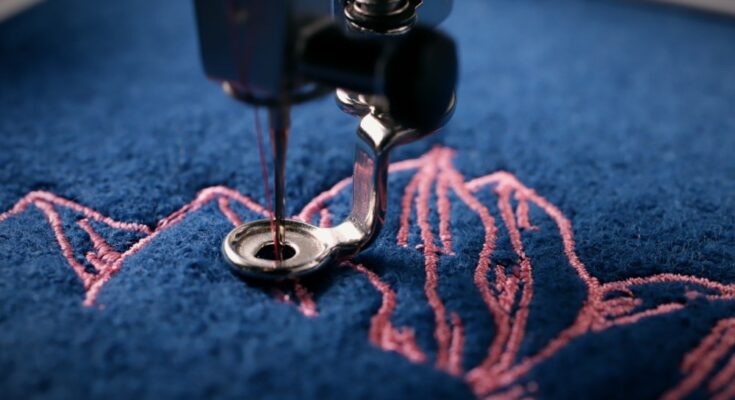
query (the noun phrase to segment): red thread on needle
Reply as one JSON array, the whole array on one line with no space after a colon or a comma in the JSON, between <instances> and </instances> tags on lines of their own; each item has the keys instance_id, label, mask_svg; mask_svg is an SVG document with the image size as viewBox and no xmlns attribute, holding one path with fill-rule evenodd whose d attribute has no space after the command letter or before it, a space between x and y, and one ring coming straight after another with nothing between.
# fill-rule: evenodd
<instances>
[{"instance_id":1,"label":"red thread on needle","mask_svg":"<svg viewBox=\"0 0 735 400\"><path fill-rule=\"evenodd\" d=\"M281 254L278 241L275 223L275 217L272 210L272 204L269 187L269 180L263 140L263 137L258 109L256 108L254 112L256 133L261 170L262 177L264 184L266 207L270 216L270 227L273 234L274 253L276 262L281 262Z\"/></svg>"}]
</instances>

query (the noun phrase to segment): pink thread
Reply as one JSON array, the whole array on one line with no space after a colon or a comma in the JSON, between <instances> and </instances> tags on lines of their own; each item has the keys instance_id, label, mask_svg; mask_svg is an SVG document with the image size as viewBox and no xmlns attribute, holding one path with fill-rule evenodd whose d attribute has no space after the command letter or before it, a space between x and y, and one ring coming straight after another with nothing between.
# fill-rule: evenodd
<instances>
[{"instance_id":1,"label":"pink thread","mask_svg":"<svg viewBox=\"0 0 735 400\"><path fill-rule=\"evenodd\" d=\"M390 164L389 169L389 173L399 172L418 169L424 165L426 161L422 157L418 157L420 158L404 160L396 162Z\"/></svg>"},{"instance_id":2,"label":"pink thread","mask_svg":"<svg viewBox=\"0 0 735 400\"><path fill-rule=\"evenodd\" d=\"M647 310L631 315L620 317L611 321L596 324L591 328L596 331L597 331L609 328L615 326L627 325L639 322L642 319L670 313L684 308L684 304L674 303L666 303L658 306L652 309Z\"/></svg>"},{"instance_id":3,"label":"pink thread","mask_svg":"<svg viewBox=\"0 0 735 400\"><path fill-rule=\"evenodd\" d=\"M299 309L302 313L304 315L308 317L314 317L318 316L317 306L310 291L303 285L296 280L293 280L293 288L296 295L299 300ZM320 227L331 227L331 216L328 209L325 208L320 210Z\"/></svg>"},{"instance_id":4,"label":"pink thread","mask_svg":"<svg viewBox=\"0 0 735 400\"><path fill-rule=\"evenodd\" d=\"M100 273L104 272L120 258L121 254L110 246L93 228L87 219L83 219L76 222L88 235L93 244L95 252L88 252L85 257L90 264Z\"/></svg>"},{"instance_id":5,"label":"pink thread","mask_svg":"<svg viewBox=\"0 0 735 400\"><path fill-rule=\"evenodd\" d=\"M623 324L633 323L642 319L675 311L683 307L678 304L666 304L628 316L641 302L638 298L602 300L608 294L620 292L633 297L632 286L642 284L672 281L696 283L720 293L707 296L714 299L732 298L735 293L732 285L726 285L700 278L666 274L645 278L637 278L606 284L603 289L598 280L590 275L586 268L576 255L571 224L557 208L506 172L499 172L465 182L448 161L452 154L450 150L437 148L419 159L411 167L420 169L404 192L403 205L398 241L398 245L407 245L412 199L421 183L425 192L431 181L446 179L453 181L452 188L464 203L480 215L486 230L486 238L475 275L475 281L481 294L496 322L497 332L485 363L469 372L467 378L479 396L514 382L537 365L550 357L577 337L593 328L597 330ZM515 335L510 342L510 351L504 347L510 312L513 306L520 281L514 275L507 279L504 273L496 273L496 286L499 292L498 298L490 290L486 283L489 261L495 241L493 220L486 208L469 195L469 191L476 191L491 184L509 193L514 192L519 203L514 214L518 225L526 230L538 230L528 219L528 201L542 209L557 225L568 261L587 288L588 297L575 322L553 339L538 353L511 367L512 360L523 337L523 326L516 321ZM431 273L436 265L437 252L432 240L428 242L426 233L432 233L424 222L420 248L424 250L428 281L434 278ZM434 164L438 161L445 163L440 172L427 181L427 163ZM420 195L416 201L417 213L426 216L425 211L418 212L419 205L428 204L428 197ZM525 266L521 262L521 277L530 278L530 260ZM441 237L441 220L448 221L447 213L440 216L440 236L444 244L451 236L451 232ZM529 303L531 291L526 292L524 283L525 302L522 294L520 302ZM511 222L506 211L505 224L511 229L516 224ZM505 360L505 366L494 365L501 357ZM437 198L442 199L443 189L437 188ZM517 251L521 242L516 240L514 246ZM443 315L442 311L437 311L434 303L435 315ZM427 293L435 292L430 283ZM522 321L528 316L520 314ZM422 218L418 216L420 228ZM606 318L614 319L606 322Z\"/></svg>"},{"instance_id":6,"label":"pink thread","mask_svg":"<svg viewBox=\"0 0 735 400\"><path fill-rule=\"evenodd\" d=\"M305 316L310 317L314 317L318 316L317 306L313 299L312 294L302 285L295 280L294 284L294 290L299 301L299 309Z\"/></svg>"},{"instance_id":7,"label":"pink thread","mask_svg":"<svg viewBox=\"0 0 735 400\"><path fill-rule=\"evenodd\" d=\"M254 110L255 128L256 138L263 182L266 205L270 213L273 205L271 198L269 187L268 169L265 156L264 143L260 121L259 111L257 107ZM278 235L276 229L275 215L271 215L269 219L270 223L270 228L272 233L275 258L277 262L281 262L281 251L279 248L281 244L278 239ZM273 144L273 133L271 130L271 141Z\"/></svg>"},{"instance_id":8,"label":"pink thread","mask_svg":"<svg viewBox=\"0 0 735 400\"><path fill-rule=\"evenodd\" d=\"M469 372L467 376L468 382L473 385L478 381L485 379L488 370L499 360L506 340L510 332L510 322L509 311L510 307L505 307L499 302L497 297L492 293L488 285L487 278L488 266L489 262L481 260L475 271L474 280L480 292L482 297L494 319L496 332L488 350L488 354L481 364ZM505 286L505 284L500 285Z\"/></svg>"},{"instance_id":9,"label":"pink thread","mask_svg":"<svg viewBox=\"0 0 735 400\"><path fill-rule=\"evenodd\" d=\"M584 265L578 258L576 254L571 223L561 212L561 211L545 199L523 185L512 175L504 171L500 171L483 177L474 179L466 183L467 188L472 191L476 191L491 184L507 185L523 193L523 196L545 211L554 221L557 224L562 240L564 252L568 260L587 287L589 294L595 298L599 297L599 283L597 279L591 276Z\"/></svg>"},{"instance_id":10,"label":"pink thread","mask_svg":"<svg viewBox=\"0 0 735 400\"><path fill-rule=\"evenodd\" d=\"M243 222L235 212L230 208L229 203L229 199L225 197L218 197L218 206L220 210L233 225L237 227L243 224Z\"/></svg>"},{"instance_id":11,"label":"pink thread","mask_svg":"<svg viewBox=\"0 0 735 400\"><path fill-rule=\"evenodd\" d=\"M240 203L248 209L265 217L270 218L271 214L267 209L245 196L232 189L221 186L215 186L200 191L195 199L190 203L184 206L159 222L156 229L151 235L155 235L163 228L167 228L171 225L176 225L189 214L198 210L219 196L223 196Z\"/></svg>"},{"instance_id":12,"label":"pink thread","mask_svg":"<svg viewBox=\"0 0 735 400\"><path fill-rule=\"evenodd\" d=\"M397 244L404 247L408 246L408 241L410 225L410 215L411 217L413 198L418 188L421 176L417 173L411 180L405 189L401 203L402 209L400 217L400 225L397 237Z\"/></svg>"},{"instance_id":13,"label":"pink thread","mask_svg":"<svg viewBox=\"0 0 735 400\"><path fill-rule=\"evenodd\" d=\"M516 210L516 214L519 226L523 229L528 230L532 230L536 231L540 229L536 226L531 224L529 217L529 211L528 200L519 193L521 192L516 192L516 198L518 201L518 205Z\"/></svg>"},{"instance_id":14,"label":"pink thread","mask_svg":"<svg viewBox=\"0 0 735 400\"><path fill-rule=\"evenodd\" d=\"M509 316L511 312L516 300L520 282L518 277L513 275L505 278L503 287L498 297L497 297L503 311ZM501 266L497 268L502 270Z\"/></svg>"},{"instance_id":15,"label":"pink thread","mask_svg":"<svg viewBox=\"0 0 735 400\"><path fill-rule=\"evenodd\" d=\"M95 253L93 252L89 252L85 255L85 259L98 271L104 271L109 268L113 262L108 261L104 260Z\"/></svg>"},{"instance_id":16,"label":"pink thread","mask_svg":"<svg viewBox=\"0 0 735 400\"><path fill-rule=\"evenodd\" d=\"M539 353L526 359L509 369L498 374L489 372L486 368L477 367L468 374L468 380L479 395L486 393L507 385L518 379L537 365L550 357L576 337L587 332L599 315L595 307L601 303L602 299L599 282L588 273L585 266L577 257L574 248L574 242L571 224L556 207L530 189L526 188L513 176L505 172L498 172L469 181L465 185L470 191L476 191L489 185L504 186L520 192L522 197L527 199L546 212L557 225L562 239L564 252L570 264L587 287L588 299L573 325L561 332L556 338L551 340ZM511 353L504 354L506 360L510 359Z\"/></svg>"},{"instance_id":17,"label":"pink thread","mask_svg":"<svg viewBox=\"0 0 735 400\"><path fill-rule=\"evenodd\" d=\"M731 381L729 386L728 386L721 392L715 396L712 397L712 400L730 400L735 399L735 381Z\"/></svg>"},{"instance_id":18,"label":"pink thread","mask_svg":"<svg viewBox=\"0 0 735 400\"><path fill-rule=\"evenodd\" d=\"M314 317L318 315L317 308L312 296L310 292L302 285L295 281L293 284L295 294L299 300L299 305L298 307L302 314L308 317ZM235 212L229 207L229 199L224 197L217 198L219 209L234 226L238 226L243 224L243 222ZM291 303L290 297L281 291L276 289L274 292L274 296L280 301L286 303Z\"/></svg>"},{"instance_id":19,"label":"pink thread","mask_svg":"<svg viewBox=\"0 0 735 400\"><path fill-rule=\"evenodd\" d=\"M527 358L510 369L497 375L484 376L479 376L477 380L473 382L476 393L486 393L508 385L521 378L537 365L551 357L577 337L587 332L594 317L591 313L590 309L583 308L574 324L562 331L557 337L553 339L540 351L535 355Z\"/></svg>"},{"instance_id":20,"label":"pink thread","mask_svg":"<svg viewBox=\"0 0 735 400\"><path fill-rule=\"evenodd\" d=\"M129 257L135 254L147 245L162 232L174 226L180 222L189 214L198 210L219 196L223 196L229 199L240 203L246 208L254 212L265 216L269 216L268 211L247 197L231 189L220 186L216 186L202 190L191 203L184 206L159 222L155 230L149 235L141 239L121 255L119 259L99 274L87 289L86 295L83 304L86 306L92 306L95 302L101 290L104 286L120 269L124 261Z\"/></svg>"},{"instance_id":21,"label":"pink thread","mask_svg":"<svg viewBox=\"0 0 735 400\"><path fill-rule=\"evenodd\" d=\"M428 302L434 312L435 320L435 330L434 335L438 346L436 363L437 369L448 370L449 347L451 340L451 332L447 323L445 306L438 293L438 255L429 219L430 210L428 205L430 198L430 190L432 182L436 176L439 151L435 150L429 153L431 159L416 173L419 177L418 195L415 200L416 204L417 221L420 228L421 236L424 247L425 270L426 278L424 287Z\"/></svg>"},{"instance_id":22,"label":"pink thread","mask_svg":"<svg viewBox=\"0 0 735 400\"><path fill-rule=\"evenodd\" d=\"M95 276L86 272L84 266L77 261L74 255L72 246L63 231L61 218L52 205L44 201L36 201L34 205L45 213L47 218L61 249L62 253L72 267L76 274L82 281L85 288L89 287L95 278Z\"/></svg>"},{"instance_id":23,"label":"pink thread","mask_svg":"<svg viewBox=\"0 0 735 400\"><path fill-rule=\"evenodd\" d=\"M318 195L306 205L298 216L303 222L311 223L313 214L323 209L325 203L333 198L343 191L348 186L352 183L352 178L345 178L337 183L337 184L330 189Z\"/></svg>"},{"instance_id":24,"label":"pink thread","mask_svg":"<svg viewBox=\"0 0 735 400\"><path fill-rule=\"evenodd\" d=\"M728 386L723 389L720 393L712 397L712 400L732 400L735 396L735 380L731 380Z\"/></svg>"},{"instance_id":25,"label":"pink thread","mask_svg":"<svg viewBox=\"0 0 735 400\"><path fill-rule=\"evenodd\" d=\"M615 298L605 301L603 304L605 305L602 311L601 310L601 315L608 318L613 318L623 316L633 311L637 307L643 304L642 300L635 298Z\"/></svg>"},{"instance_id":26,"label":"pink thread","mask_svg":"<svg viewBox=\"0 0 735 400\"><path fill-rule=\"evenodd\" d=\"M442 250L444 254L452 255L452 237L450 229L450 222L451 204L448 197L448 193L450 182L445 173L440 175L436 188L437 205L440 222L439 225L439 236L443 246ZM444 158L448 158L445 155Z\"/></svg>"},{"instance_id":27,"label":"pink thread","mask_svg":"<svg viewBox=\"0 0 735 400\"><path fill-rule=\"evenodd\" d=\"M484 397L484 400L516 400L521 398L525 393L525 389L520 385L516 385L503 392L495 394L490 396Z\"/></svg>"},{"instance_id":28,"label":"pink thread","mask_svg":"<svg viewBox=\"0 0 735 400\"><path fill-rule=\"evenodd\" d=\"M320 211L320 226L323 227L330 227L332 226L332 222L331 215L328 209L325 208Z\"/></svg>"},{"instance_id":29,"label":"pink thread","mask_svg":"<svg viewBox=\"0 0 735 400\"><path fill-rule=\"evenodd\" d=\"M458 314L453 312L451 313L452 331L452 337L449 349L448 369L448 373L455 376L461 375L463 370L462 365L462 356L464 345L464 330L461 319Z\"/></svg>"},{"instance_id":30,"label":"pink thread","mask_svg":"<svg viewBox=\"0 0 735 400\"><path fill-rule=\"evenodd\" d=\"M505 225L509 232L512 246L519 259L521 266L520 280L523 284L520 301L513 322L510 335L508 339L507 350L501 358L499 368L504 369L508 367L516 357L520 347L521 342L524 336L525 327L529 312L528 308L532 298L533 279L532 279L530 259L526 255L524 251L520 233L516 225L515 217L510 202L510 191L508 187L499 186L496 190L499 194L498 207Z\"/></svg>"},{"instance_id":31,"label":"pink thread","mask_svg":"<svg viewBox=\"0 0 735 400\"><path fill-rule=\"evenodd\" d=\"M12 216L17 215L26 210L29 205L39 202L43 202L54 205L65 207L82 214L86 217L93 220L104 223L114 228L131 231L135 231L146 234L151 232L149 228L142 224L118 222L91 209L74 202L58 196L52 193L40 191L34 191L27 194L8 211L0 214L0 222L1 222Z\"/></svg>"},{"instance_id":32,"label":"pink thread","mask_svg":"<svg viewBox=\"0 0 735 400\"><path fill-rule=\"evenodd\" d=\"M723 388L729 383L735 382L735 353L728 361L724 367L713 377L708 386L709 392L715 392Z\"/></svg>"},{"instance_id":33,"label":"pink thread","mask_svg":"<svg viewBox=\"0 0 735 400\"><path fill-rule=\"evenodd\" d=\"M271 289L271 292L274 298L281 303L292 304L291 297L280 289L275 287Z\"/></svg>"},{"instance_id":34,"label":"pink thread","mask_svg":"<svg viewBox=\"0 0 735 400\"><path fill-rule=\"evenodd\" d=\"M371 343L380 348L387 351L394 351L401 354L409 360L416 363L422 363L426 361L426 357L419 347L415 340L415 336L413 330L409 328L404 328L396 329L392 324L390 320L396 306L396 293L372 271L359 264L355 264L347 260L343 264L353 268L366 276L371 283L382 295L382 303L378 311L371 319L371 325L369 331L369 339Z\"/></svg>"},{"instance_id":35,"label":"pink thread","mask_svg":"<svg viewBox=\"0 0 735 400\"><path fill-rule=\"evenodd\" d=\"M321 193L304 206L304 207L297 217L304 222L310 223L312 219L313 214L323 208L325 204L336 196L352 183L352 178L350 177L341 180L330 189ZM398 172L420 168L419 167L422 163L421 159L412 159L394 163L389 166L389 172Z\"/></svg>"},{"instance_id":36,"label":"pink thread","mask_svg":"<svg viewBox=\"0 0 735 400\"><path fill-rule=\"evenodd\" d=\"M83 219L76 222L86 232L91 240L96 253L93 256L106 264L114 263L120 257L120 253L111 247L93 228L87 219Z\"/></svg>"},{"instance_id":37,"label":"pink thread","mask_svg":"<svg viewBox=\"0 0 735 400\"><path fill-rule=\"evenodd\" d=\"M682 371L689 372L681 382L662 396L662 400L671 400L682 399L693 391L702 383L715 367L718 361L722 359L726 354L730 350L735 346L735 319L727 319L719 322L705 339L703 339L699 346L686 356L682 365ZM691 354L695 354L699 356L695 359Z\"/></svg>"},{"instance_id":38,"label":"pink thread","mask_svg":"<svg viewBox=\"0 0 735 400\"><path fill-rule=\"evenodd\" d=\"M674 282L695 284L711 290L716 291L726 298L735 298L735 285L731 284L727 285L704 278L670 273L663 273L647 277L629 278L619 281L607 283L601 287L604 293L609 293L630 288L630 287L656 283L670 283Z\"/></svg>"},{"instance_id":39,"label":"pink thread","mask_svg":"<svg viewBox=\"0 0 735 400\"><path fill-rule=\"evenodd\" d=\"M496 238L496 229L494 219L487 208L480 203L476 198L469 193L464 184L464 179L451 165L451 159L453 152L445 150L442 155L440 164L444 178L451 183L452 188L458 196L471 210L477 214L483 225L485 233L485 238L475 273L475 283L483 299L494 318L496 329L496 335L492 342L486 358L479 367L469 373L467 378L471 381L484 374L500 357L503 346L510 332L510 319L509 314L511 306L509 303L514 299L515 288L513 284L508 285L509 281L500 267L497 268L496 279L496 286L500 292L505 294L505 307L503 303L503 296L500 301L490 290L487 281L487 273L489 269L490 258L494 249ZM516 281L514 277L510 282Z\"/></svg>"},{"instance_id":40,"label":"pink thread","mask_svg":"<svg viewBox=\"0 0 735 400\"><path fill-rule=\"evenodd\" d=\"M577 337L593 330L601 330L680 310L686 306L678 303L665 304L635 313L642 303L634 294L632 288L643 285L677 282L698 286L702 292L688 288L686 294L691 297L701 295L710 300L735 300L735 286L698 277L667 273L600 284L588 271L576 255L571 223L557 208L506 172L497 172L466 182L451 164L452 150L438 147L420 158L391 164L390 172L417 170L404 194L398 243L407 246L412 201L417 192L416 213L421 235L427 281L424 289L437 321L435 334L439 347L436 366L451 373L461 373L462 328L452 312L451 331L446 319L446 311L437 291L438 279L438 255L450 253L451 245L449 189L458 195L460 200L479 216L485 231L485 238L474 276L475 283L495 322L496 332L485 360L466 374L465 378L479 397L510 386L537 365L550 357ZM202 190L193 201L160 221L153 231L145 225L115 221L93 210L47 192L31 192L0 216L0 222L25 211L29 205L34 205L45 214L64 256L86 288L85 305L92 306L103 286L121 267L126 258L141 250L161 232L177 224L189 214L216 199L223 215L233 223L242 222L229 206L231 200L238 202L251 211L270 218L272 213L250 199L229 188L218 186ZM532 265L523 250L518 229L537 230L528 219L529 203L539 208L554 221L561 236L564 252L570 265L586 286L587 298L575 321L537 352L512 366L524 336L528 304L532 295ZM369 337L372 343L385 350L396 351L414 362L424 362L427 358L416 345L413 333L409 328L394 329L389 319L396 305L395 293L372 272L361 266L353 266L365 275L383 296L383 304L371 321ZM735 328L727 326L713 330L714 339L707 338L684 359L682 370L690 374L672 391L675 395L697 387L712 370L712 359L722 359L730 348L724 345L723 335L735 336ZM501 265L495 266L495 282L491 285L487 278L497 235L492 214L470 193L494 186L500 210L514 249L519 258L520 269L509 275ZM89 274L76 259L55 206L64 207L84 215L78 224L88 234L95 250L85 256L99 273ZM88 220L104 223L113 228L139 232L147 235L123 253L116 252L92 227ZM315 212L320 212L320 223L331 224L329 212L324 206L351 183L351 179L344 179L308 203L298 217L309 222ZM726 383L733 378L732 360L708 384L715 389L722 389L716 397L735 396L735 385ZM429 221L429 192L435 183L440 240L444 251L437 249ZM293 287L298 297L302 291L301 307L317 307L306 288ZM514 212L510 204L511 194L519 202ZM703 357L708 361L703 363L691 361Z\"/></svg>"}]
</instances>

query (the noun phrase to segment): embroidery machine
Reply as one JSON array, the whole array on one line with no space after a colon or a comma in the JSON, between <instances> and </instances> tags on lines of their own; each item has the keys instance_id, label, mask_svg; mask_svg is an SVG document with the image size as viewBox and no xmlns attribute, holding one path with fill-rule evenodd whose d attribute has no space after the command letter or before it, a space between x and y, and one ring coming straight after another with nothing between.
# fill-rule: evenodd
<instances>
[{"instance_id":1,"label":"embroidery machine","mask_svg":"<svg viewBox=\"0 0 735 400\"><path fill-rule=\"evenodd\" d=\"M358 253L372 242L384 223L387 200L387 173L390 149L417 140L444 126L453 113L458 66L455 45L449 37L433 28L450 13L452 0L195 0L201 54L206 75L221 84L227 94L247 104L267 107L274 166L274 219L245 223L228 234L223 243L223 255L236 271L246 276L269 279L292 278L312 272L335 261ZM359 118L353 177L353 206L349 216L335 227L320 227L284 217L285 164L291 106L320 96L335 90L338 108Z\"/></svg>"}]
</instances>

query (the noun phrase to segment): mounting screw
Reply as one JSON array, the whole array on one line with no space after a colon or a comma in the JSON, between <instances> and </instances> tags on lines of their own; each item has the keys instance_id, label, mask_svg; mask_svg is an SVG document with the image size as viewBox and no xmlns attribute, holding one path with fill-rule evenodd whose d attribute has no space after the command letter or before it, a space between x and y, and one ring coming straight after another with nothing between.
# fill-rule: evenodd
<instances>
[{"instance_id":1,"label":"mounting screw","mask_svg":"<svg viewBox=\"0 0 735 400\"><path fill-rule=\"evenodd\" d=\"M404 33L410 29L414 24L416 19L416 10L423 0L348 0L345 5L345 15L352 26L359 30L367 31L384 34L399 34Z\"/></svg>"}]
</instances>

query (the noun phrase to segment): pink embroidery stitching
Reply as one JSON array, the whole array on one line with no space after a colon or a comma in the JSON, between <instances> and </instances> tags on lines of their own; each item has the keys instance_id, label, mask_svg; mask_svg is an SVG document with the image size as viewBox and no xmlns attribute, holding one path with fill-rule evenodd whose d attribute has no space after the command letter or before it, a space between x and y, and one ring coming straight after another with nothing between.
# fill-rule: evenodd
<instances>
[{"instance_id":1,"label":"pink embroidery stitching","mask_svg":"<svg viewBox=\"0 0 735 400\"><path fill-rule=\"evenodd\" d=\"M128 223L116 221L82 205L47 192L31 192L22 199L10 210L0 215L0 222L24 212L31 204L42 211L48 220L65 258L82 282L86 292L83 304L89 306L94 304L101 289L122 266L123 262L130 256L138 252L162 232L178 224L190 213L194 212L215 199L223 198L227 200L218 201L221 210L233 223L240 221L229 208L229 200L235 200L248 209L264 216L270 216L265 209L249 198L229 188L218 186L205 189L190 203L160 221L154 231L142 224ZM87 254L87 258L97 271L96 275L88 272L75 258L71 244L64 233L61 219L55 207L64 207L82 214L88 219L97 221L117 229L139 232L146 235L123 253L110 252L111 249L101 237L97 235L86 220L80 220L78 224L87 232L94 245L96 253Z\"/></svg>"},{"instance_id":2,"label":"pink embroidery stitching","mask_svg":"<svg viewBox=\"0 0 735 400\"><path fill-rule=\"evenodd\" d=\"M394 351L402 355L411 361L418 363L426 362L426 357L416 343L414 333L410 328L395 329L390 320L396 305L396 295L389 285L381 280L377 274L360 264L355 264L349 261L345 261L341 265L350 267L365 275L370 282L382 294L382 305L372 318L368 336L371 343L380 348L389 351ZM332 226L331 214L328 208L321 208L319 226L328 227Z\"/></svg>"},{"instance_id":3,"label":"pink embroidery stitching","mask_svg":"<svg viewBox=\"0 0 735 400\"><path fill-rule=\"evenodd\" d=\"M497 172L467 181L452 165L453 150L438 147L419 158L391 164L390 172L415 171L401 198L400 227L396 238L398 246L409 247L413 212L421 243L416 246L424 255L425 284L424 291L435 318L434 336L438 347L435 365L450 374L463 377L479 398L517 399L530 396L538 389L534 383L518 384L534 367L548 359L579 336L683 309L685 304L669 303L642 310L643 302L636 295L636 289L649 285L674 282L686 284L686 297L691 298L702 296L709 300L735 300L735 286L694 276L666 273L601 284L577 257L571 223L558 208L506 172ZM30 192L7 212L0 214L0 222L24 212L31 204L45 214L63 255L82 282L86 292L83 304L89 306L94 304L102 288L122 267L125 260L149 244L162 232L181 222L187 215L216 200L219 211L235 226L243 222L231 206L233 201L262 216L271 216L266 209L249 198L229 188L218 186L205 189L190 203L160 221L153 231L145 225L116 221L82 205L47 192ZM533 264L524 249L521 232L540 230L530 222L530 205L535 206L554 222L562 239L563 251L570 266L585 286L586 298L574 322L546 344L535 354L519 359L519 352L525 336L530 304L533 297ZM450 191L478 217L484 229L484 239L474 274L474 282L494 321L495 333L483 362L467 371L463 371L464 328L458 313L450 312L439 295L439 257L453 255ZM711 375L707 388L716 399L735 397L735 353L718 373L714 368L735 346L735 319L726 319L717 324L709 335L682 360L683 380L663 396L668 399L682 398L698 387ZM347 261L342 264L363 274L382 296L382 304L372 318L368 335L370 342L383 350L396 352L416 363L427 362L427 357L416 342L414 331L408 327L395 328L390 320L397 304L397 297L391 286L365 266ZM75 257L73 248L66 235L57 207L64 207L84 215L76 224L88 234L94 250L84 255L97 272L89 273ZM474 194L486 190L495 195L503 229L507 231L516 259L512 266L492 262L499 227L490 211ZM328 203L350 186L352 179L346 178L310 201L295 218L311 222L318 213L320 225L330 226L331 218ZM145 235L125 251L117 252L93 228L91 221ZM292 291L304 316L318 316L316 301L306 287L293 281ZM438 245L430 220L433 186L438 217ZM273 295L284 302L292 302L292 296L276 288Z\"/></svg>"},{"instance_id":4,"label":"pink embroidery stitching","mask_svg":"<svg viewBox=\"0 0 735 400\"><path fill-rule=\"evenodd\" d=\"M684 398L702 384L713 371L717 363L722 360L728 353L735 351L735 318L720 320L712 330L709 335L702 340L699 345L685 356L682 362L681 368L684 378L678 385L663 395L662 400L675 400ZM709 382L707 388L714 399L730 399L735 397L735 352L726 364Z\"/></svg>"}]
</instances>

